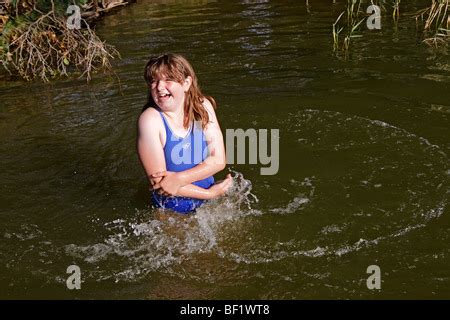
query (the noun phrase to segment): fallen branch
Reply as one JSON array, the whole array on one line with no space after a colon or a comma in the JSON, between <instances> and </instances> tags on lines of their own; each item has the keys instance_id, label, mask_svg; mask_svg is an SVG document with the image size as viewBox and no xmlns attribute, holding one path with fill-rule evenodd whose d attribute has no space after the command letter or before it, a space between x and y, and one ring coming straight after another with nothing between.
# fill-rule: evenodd
<instances>
[{"instance_id":1,"label":"fallen branch","mask_svg":"<svg viewBox=\"0 0 450 320\"><path fill-rule=\"evenodd\" d=\"M10 43L9 50L11 61L7 61L6 65L11 65L24 79L31 80L38 77L45 81L49 81L49 77L54 77L58 75L67 75L70 66L82 73L81 77L85 77L89 81L93 72L100 69L107 70L111 69L110 59L120 56L118 51L101 41L86 22L86 29L77 30L75 29L71 30L67 28L65 19L54 15L52 11L38 18L35 22L28 25L22 30L17 30L18 37Z\"/></svg>"},{"instance_id":2,"label":"fallen branch","mask_svg":"<svg viewBox=\"0 0 450 320\"><path fill-rule=\"evenodd\" d=\"M89 24L103 14L117 7L127 5L130 1L119 0L101 1L100 6L98 0L89 1L83 8L90 10L82 13L81 18L83 29L69 29L66 23L66 18L61 7L57 10L53 0L48 3L47 9L37 8L37 0L27 0L26 12L23 12L23 7L18 5L23 2L19 1L14 3L15 7L11 5L9 14L15 22L14 27L9 27L7 34L2 35L1 41L7 45L7 52L0 51L0 62L9 73L15 72L25 79L30 80L37 78L47 81L54 77L62 75L68 75L70 71L76 71L89 81L94 72L102 70L107 72L111 70L111 60L120 56L118 51L113 47L100 40ZM23 19L18 23L19 14L26 17L31 16L31 13L39 15L35 20Z\"/></svg>"}]
</instances>

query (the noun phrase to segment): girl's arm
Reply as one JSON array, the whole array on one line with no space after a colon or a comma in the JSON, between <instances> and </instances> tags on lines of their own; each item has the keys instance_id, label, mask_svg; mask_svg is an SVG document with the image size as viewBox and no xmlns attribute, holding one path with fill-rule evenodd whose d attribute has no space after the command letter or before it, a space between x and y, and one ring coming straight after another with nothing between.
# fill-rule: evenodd
<instances>
[{"instance_id":1,"label":"girl's arm","mask_svg":"<svg viewBox=\"0 0 450 320\"><path fill-rule=\"evenodd\" d=\"M161 170L166 170L165 157L160 134L159 121L160 116L157 111L152 108L149 108L140 115L138 122L137 143L137 149L140 161L152 186L161 181L161 177L153 177L152 174Z\"/></svg>"},{"instance_id":2,"label":"girl's arm","mask_svg":"<svg viewBox=\"0 0 450 320\"><path fill-rule=\"evenodd\" d=\"M214 189L210 188L211 189L205 189L198 186L191 184L186 185L180 188L176 196L180 196L198 199L207 200L215 198L217 194Z\"/></svg>"},{"instance_id":3,"label":"girl's arm","mask_svg":"<svg viewBox=\"0 0 450 320\"><path fill-rule=\"evenodd\" d=\"M209 115L209 122L205 128L204 132L208 147L208 157L203 162L192 168L184 171L180 173L181 182L190 183L204 179L217 173L225 169L226 163L226 159L223 135L213 107L210 101L205 98L203 104Z\"/></svg>"},{"instance_id":4,"label":"girl's arm","mask_svg":"<svg viewBox=\"0 0 450 320\"><path fill-rule=\"evenodd\" d=\"M137 147L140 160L143 166L152 188L157 189L159 188L159 183L162 179L162 177L153 177L152 173L164 171L166 170L165 159L161 138L159 132L158 124L161 118L157 111L149 108L144 112L141 115L138 122L138 134ZM215 189L205 189L192 184L188 184L178 189L177 195L199 199L210 199L218 195Z\"/></svg>"},{"instance_id":5,"label":"girl's arm","mask_svg":"<svg viewBox=\"0 0 450 320\"><path fill-rule=\"evenodd\" d=\"M232 184L232 178L230 174L228 174L225 180L218 182L210 187L209 189L205 189L192 184L187 185L180 188L176 196L181 196L193 198L206 200L215 198L224 195ZM167 175L174 175L176 172L168 172ZM161 188L158 182L154 187L157 188ZM168 195L164 190L162 193Z\"/></svg>"},{"instance_id":6,"label":"girl's arm","mask_svg":"<svg viewBox=\"0 0 450 320\"><path fill-rule=\"evenodd\" d=\"M204 131L208 146L209 156L201 163L190 169L172 174L167 175L167 172L161 170L151 176L153 178L165 177L164 178L160 186L171 194L177 194L178 188L192 183L192 182L201 180L213 175L218 172L224 169L226 165L226 158L223 137L214 109L209 100L205 98L204 103L203 103L209 115L209 122Z\"/></svg>"}]
</instances>

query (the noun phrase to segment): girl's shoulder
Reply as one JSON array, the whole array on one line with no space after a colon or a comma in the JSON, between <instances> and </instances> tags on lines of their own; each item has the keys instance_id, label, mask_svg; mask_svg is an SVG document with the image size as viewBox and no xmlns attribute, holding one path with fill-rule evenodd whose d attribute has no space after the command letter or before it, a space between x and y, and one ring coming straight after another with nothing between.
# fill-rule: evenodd
<instances>
[{"instance_id":1,"label":"girl's shoulder","mask_svg":"<svg viewBox=\"0 0 450 320\"><path fill-rule=\"evenodd\" d=\"M163 125L161 116L158 110L152 107L150 107L143 111L139 117L138 123L140 128L152 127L154 128L155 126L158 127L161 125Z\"/></svg>"},{"instance_id":2,"label":"girl's shoulder","mask_svg":"<svg viewBox=\"0 0 450 320\"><path fill-rule=\"evenodd\" d=\"M202 103L205 108L207 111L214 110L214 106L213 108L211 101L207 98L209 97L203 97L203 99Z\"/></svg>"},{"instance_id":3,"label":"girl's shoulder","mask_svg":"<svg viewBox=\"0 0 450 320\"><path fill-rule=\"evenodd\" d=\"M142 112L139 118L142 119L147 119L151 120L152 119L161 118L161 117L158 110L156 108L152 107L148 107Z\"/></svg>"},{"instance_id":4,"label":"girl's shoulder","mask_svg":"<svg viewBox=\"0 0 450 320\"><path fill-rule=\"evenodd\" d=\"M215 122L217 121L215 111L213 106L210 100L206 97L204 97L202 104L206 111L207 111L209 119L209 122Z\"/></svg>"}]
</instances>

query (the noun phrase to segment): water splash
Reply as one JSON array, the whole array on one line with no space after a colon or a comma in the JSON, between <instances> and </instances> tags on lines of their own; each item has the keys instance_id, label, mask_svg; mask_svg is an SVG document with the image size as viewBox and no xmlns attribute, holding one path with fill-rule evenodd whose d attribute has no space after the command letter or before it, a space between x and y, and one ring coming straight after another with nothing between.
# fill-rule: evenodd
<instances>
[{"instance_id":1,"label":"water splash","mask_svg":"<svg viewBox=\"0 0 450 320\"><path fill-rule=\"evenodd\" d=\"M225 197L207 203L198 209L195 214L187 215L176 214L169 211L147 210L137 211L135 217L128 219L118 219L104 224L111 234L101 243L83 246L72 244L66 246L65 251L68 255L98 266L105 264L105 267L98 268L106 271L93 273L89 276L97 281L112 280L117 281L135 281L155 271L172 273L171 267L178 265L189 259L197 254L218 252L222 225L248 215L259 215L259 211L252 209L252 204L258 202L257 197L251 192L252 188L251 182L243 177L241 173L233 171L233 184Z\"/></svg>"}]
</instances>

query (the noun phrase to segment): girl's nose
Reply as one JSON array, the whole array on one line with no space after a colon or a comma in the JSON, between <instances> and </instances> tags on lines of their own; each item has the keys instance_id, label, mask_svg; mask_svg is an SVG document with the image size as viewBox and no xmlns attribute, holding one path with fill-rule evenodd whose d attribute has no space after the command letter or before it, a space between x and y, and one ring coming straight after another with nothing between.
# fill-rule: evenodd
<instances>
[{"instance_id":1,"label":"girl's nose","mask_svg":"<svg viewBox=\"0 0 450 320\"><path fill-rule=\"evenodd\" d=\"M163 80L157 80L156 88L159 89L164 89L165 85L165 81Z\"/></svg>"}]
</instances>

